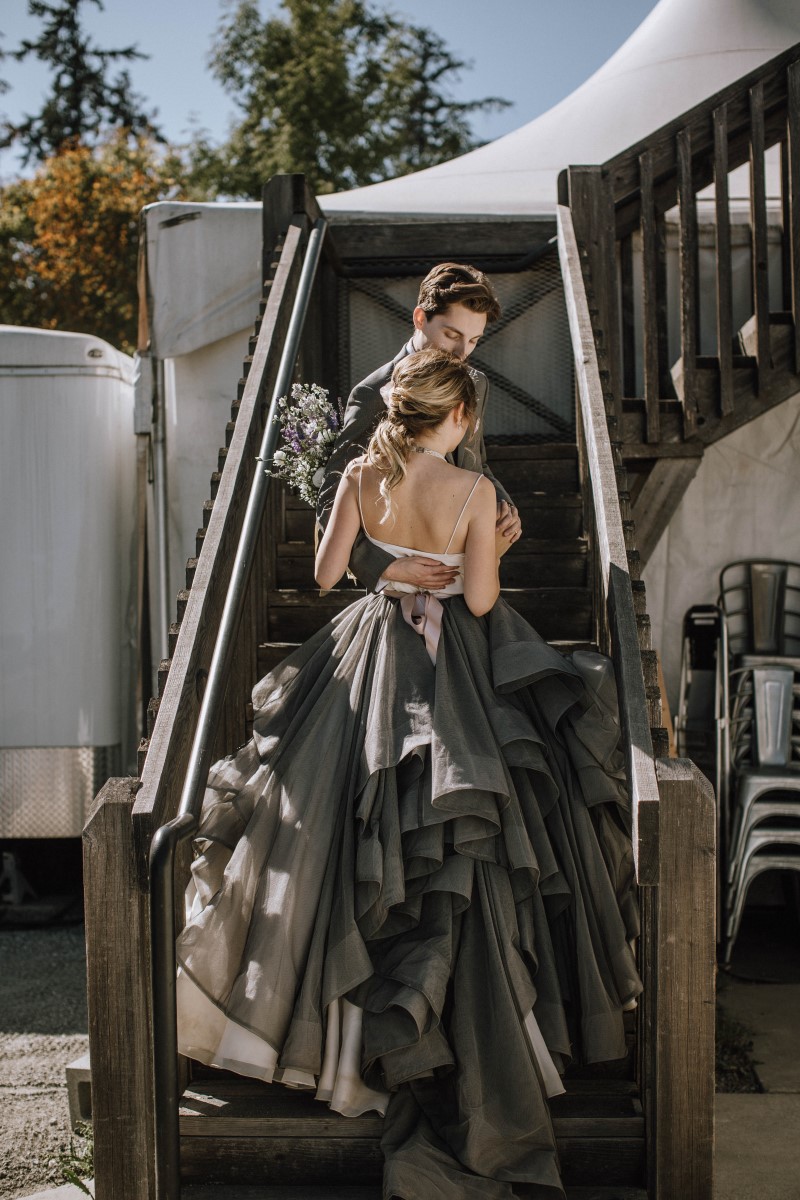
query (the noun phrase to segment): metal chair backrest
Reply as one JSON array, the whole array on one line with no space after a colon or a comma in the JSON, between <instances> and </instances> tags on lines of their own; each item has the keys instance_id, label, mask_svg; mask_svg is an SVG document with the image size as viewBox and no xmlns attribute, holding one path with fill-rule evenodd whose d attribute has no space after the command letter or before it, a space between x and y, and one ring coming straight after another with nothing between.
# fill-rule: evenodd
<instances>
[{"instance_id":1,"label":"metal chair backrest","mask_svg":"<svg viewBox=\"0 0 800 1200\"><path fill-rule=\"evenodd\" d=\"M725 565L720 575L720 605L726 617L729 652L735 658L743 654L786 656L800 656L800 564L781 560L744 560Z\"/></svg>"},{"instance_id":2,"label":"metal chair backrest","mask_svg":"<svg viewBox=\"0 0 800 1200\"><path fill-rule=\"evenodd\" d=\"M791 667L779 666L762 666L752 668L753 700L755 715L755 742L756 760L760 766L776 767L785 766L791 761L792 753L791 735L792 729L794 672Z\"/></svg>"}]
</instances>

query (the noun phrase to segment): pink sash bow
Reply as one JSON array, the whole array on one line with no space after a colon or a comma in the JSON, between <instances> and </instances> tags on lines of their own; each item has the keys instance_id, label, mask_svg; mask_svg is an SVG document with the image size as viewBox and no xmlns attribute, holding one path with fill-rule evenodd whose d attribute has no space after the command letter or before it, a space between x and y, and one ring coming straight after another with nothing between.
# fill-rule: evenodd
<instances>
[{"instance_id":1,"label":"pink sash bow","mask_svg":"<svg viewBox=\"0 0 800 1200\"><path fill-rule=\"evenodd\" d=\"M416 593L403 593L400 599L400 609L405 620L413 630L423 637L428 655L435 666L442 621L443 607L440 601L435 595L425 592Z\"/></svg>"}]
</instances>

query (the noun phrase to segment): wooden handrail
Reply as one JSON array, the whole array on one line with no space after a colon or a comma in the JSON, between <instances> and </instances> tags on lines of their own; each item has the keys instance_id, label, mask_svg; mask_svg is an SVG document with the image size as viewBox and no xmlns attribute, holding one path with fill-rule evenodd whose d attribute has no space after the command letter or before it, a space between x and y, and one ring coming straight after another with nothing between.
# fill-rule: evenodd
<instances>
[{"instance_id":1,"label":"wooden handrail","mask_svg":"<svg viewBox=\"0 0 800 1200\"><path fill-rule=\"evenodd\" d=\"M277 375L284 335L288 326L302 260L302 231L296 224L288 229L268 300L225 464L186 606L146 760L133 814L140 850L138 858L144 872L152 831L176 815L191 742L191 735L199 710L204 676L211 659L252 478L259 465L255 462L263 424L260 408Z\"/></svg>"},{"instance_id":2,"label":"wooden handrail","mask_svg":"<svg viewBox=\"0 0 800 1200\"><path fill-rule=\"evenodd\" d=\"M642 660L614 458L608 427L616 421L614 406L604 391L587 290L587 278L592 279L588 251L578 245L570 209L560 204L557 212L558 240L576 372L592 534L597 565L599 618L605 617L616 674L633 820L633 846L642 912L640 962L645 989L639 1010L637 1070L645 1116L649 1197L653 1200L712 1200L713 1188L714 981L715 961L715 807L712 789L691 761L669 759L654 760Z\"/></svg>"},{"instance_id":3,"label":"wooden handrail","mask_svg":"<svg viewBox=\"0 0 800 1200\"><path fill-rule=\"evenodd\" d=\"M630 575L600 374L594 343L588 303L570 209L559 204L557 215L559 252L576 370L582 425L591 480L597 536L596 543L611 634L632 807L634 852L639 883L644 885L657 883L658 855L658 791Z\"/></svg>"}]
</instances>

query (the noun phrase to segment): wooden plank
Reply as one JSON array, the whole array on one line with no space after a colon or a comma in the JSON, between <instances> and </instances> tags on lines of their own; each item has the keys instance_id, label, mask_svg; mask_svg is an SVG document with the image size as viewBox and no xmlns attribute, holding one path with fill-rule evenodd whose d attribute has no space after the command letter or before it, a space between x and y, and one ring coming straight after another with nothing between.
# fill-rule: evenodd
<instances>
[{"instance_id":1,"label":"wooden plank","mask_svg":"<svg viewBox=\"0 0 800 1200\"><path fill-rule=\"evenodd\" d=\"M218 1141L213 1138L181 1136L183 1179L188 1182L223 1177L231 1182L305 1184L316 1182L378 1182L382 1177L383 1157L377 1139L304 1138L300 1144L291 1138L228 1138ZM566 1136L557 1140L564 1184L641 1186L644 1172L644 1142L642 1138L599 1138Z\"/></svg>"},{"instance_id":2,"label":"wooden plank","mask_svg":"<svg viewBox=\"0 0 800 1200\"><path fill-rule=\"evenodd\" d=\"M766 388L771 367L770 351L768 244L765 168L764 158L765 148L764 123L764 91L763 82L759 81L750 89L750 195L752 247L753 297L756 331L755 356L757 361L759 394Z\"/></svg>"},{"instance_id":3,"label":"wooden plank","mask_svg":"<svg viewBox=\"0 0 800 1200\"><path fill-rule=\"evenodd\" d=\"M633 396L636 392L635 304L634 296L633 247L632 236L628 235L619 241L620 267L622 360L622 397Z\"/></svg>"},{"instance_id":4,"label":"wooden plank","mask_svg":"<svg viewBox=\"0 0 800 1200\"><path fill-rule=\"evenodd\" d=\"M715 932L715 807L712 787L690 760L663 759L657 764L661 801L660 838L661 856L658 893L658 986L656 1044L657 1061L656 1106L658 1125L656 1144L656 1195L684 1200L709 1200L713 1190L714 1066L716 937Z\"/></svg>"},{"instance_id":5,"label":"wooden plank","mask_svg":"<svg viewBox=\"0 0 800 1200\"><path fill-rule=\"evenodd\" d=\"M378 1141L383 1131L383 1119L377 1116L373 1118L344 1118L328 1111L327 1116L313 1117L273 1117L238 1115L204 1115L182 1114L180 1120L181 1136L197 1138L236 1139L253 1143L252 1149L259 1153L259 1143L271 1143L276 1139L296 1140L298 1153L304 1153L304 1142L319 1138L334 1139L346 1142L355 1139L371 1138ZM596 1140L643 1138L644 1124L642 1116L629 1114L622 1115L569 1115L552 1119L557 1138L580 1138Z\"/></svg>"},{"instance_id":6,"label":"wooden plank","mask_svg":"<svg viewBox=\"0 0 800 1200\"><path fill-rule=\"evenodd\" d=\"M570 556L564 553L544 554L525 554L517 551L518 541L502 559L500 570L501 584L510 587L540 586L583 587L587 580L587 557L585 552ZM316 587L313 574L314 564L313 556L282 556L278 558L277 588L301 588L312 590Z\"/></svg>"},{"instance_id":7,"label":"wooden plank","mask_svg":"<svg viewBox=\"0 0 800 1200\"><path fill-rule=\"evenodd\" d=\"M657 286L658 269L657 254L657 239L653 193L652 156L649 151L641 156L640 167L642 259L642 327L643 385L646 414L646 437L648 442L658 442L660 435L660 387L658 353L659 344Z\"/></svg>"},{"instance_id":8,"label":"wooden plank","mask_svg":"<svg viewBox=\"0 0 800 1200\"><path fill-rule=\"evenodd\" d=\"M676 136L676 148L678 172L679 218L680 308L681 354L683 373L683 404L687 435L691 435L697 427L697 411L695 395L695 374L698 345L698 261L697 222L695 188L693 177L691 130L683 127Z\"/></svg>"},{"instance_id":9,"label":"wooden plank","mask_svg":"<svg viewBox=\"0 0 800 1200\"><path fill-rule=\"evenodd\" d=\"M716 229L715 252L717 325L717 352L720 376L720 410L723 415L733 411L733 343L731 234L730 223L728 173L728 132L727 109L724 105L713 112L714 134L714 172Z\"/></svg>"},{"instance_id":10,"label":"wooden plank","mask_svg":"<svg viewBox=\"0 0 800 1200\"><path fill-rule=\"evenodd\" d=\"M182 1193L186 1200L380 1200L381 1189L379 1184L367 1185L328 1184L286 1185L261 1184L253 1186L220 1183L190 1184L184 1186ZM566 1188L566 1200L648 1200L645 1189L613 1186L609 1187L578 1186ZM515 1193L522 1200L526 1200L530 1193L524 1184L515 1184Z\"/></svg>"},{"instance_id":11,"label":"wooden plank","mask_svg":"<svg viewBox=\"0 0 800 1200\"><path fill-rule=\"evenodd\" d=\"M555 442L532 444L504 444L493 443L487 439L487 457L490 465L510 459L520 459L541 462L557 459L577 460L577 449L574 442L563 443Z\"/></svg>"},{"instance_id":12,"label":"wooden plank","mask_svg":"<svg viewBox=\"0 0 800 1200\"><path fill-rule=\"evenodd\" d=\"M621 425L622 407L622 387L620 357L620 329L615 237L615 217L609 181L600 167L571 167L569 171L569 199L577 238L587 252L597 314L593 321L594 334L602 340L611 401L611 417Z\"/></svg>"},{"instance_id":13,"label":"wooden plank","mask_svg":"<svg viewBox=\"0 0 800 1200\"><path fill-rule=\"evenodd\" d=\"M419 279L431 266L444 261L467 261L480 267L481 260L488 258L512 260L537 249L544 251L556 231L553 216L509 217L502 216L446 218L442 217L330 213L331 229L340 257L349 265L357 267L359 263L372 264L376 258L389 260L407 258L409 276Z\"/></svg>"},{"instance_id":14,"label":"wooden plank","mask_svg":"<svg viewBox=\"0 0 800 1200\"><path fill-rule=\"evenodd\" d=\"M790 250L790 285L791 305L794 327L793 350L794 372L800 374L800 61L790 65L787 72L787 143L789 206L788 234ZM787 238L787 225L785 224L783 237Z\"/></svg>"},{"instance_id":15,"label":"wooden plank","mask_svg":"<svg viewBox=\"0 0 800 1200\"><path fill-rule=\"evenodd\" d=\"M638 496L634 506L633 514L636 530L636 543L643 567L648 560L682 500L689 484L696 474L701 461L699 455L685 458L661 458L654 463Z\"/></svg>"},{"instance_id":16,"label":"wooden plank","mask_svg":"<svg viewBox=\"0 0 800 1200\"><path fill-rule=\"evenodd\" d=\"M597 542L596 546L613 636L615 669L621 702L621 713L633 818L633 847L639 884L652 885L657 881L657 843L658 789L654 768L647 707L626 547L618 501L614 463L606 424L602 390L577 246L569 208L558 206L559 248L580 400L581 420L592 484Z\"/></svg>"},{"instance_id":17,"label":"wooden plank","mask_svg":"<svg viewBox=\"0 0 800 1200\"><path fill-rule=\"evenodd\" d=\"M188 1184L181 1191L186 1200L380 1200L381 1188L379 1184L367 1185L351 1185L326 1182L322 1184L297 1185L265 1184L250 1186L245 1184L233 1185L222 1183ZM648 1200L647 1192L643 1188L615 1186L610 1187L580 1186L566 1187L566 1200ZM515 1194L522 1200L534 1195L523 1184L515 1184Z\"/></svg>"},{"instance_id":18,"label":"wooden plank","mask_svg":"<svg viewBox=\"0 0 800 1200\"><path fill-rule=\"evenodd\" d=\"M257 1147L247 1138L227 1138L221 1141L211 1138L181 1136L182 1178L188 1182L222 1178L233 1183L264 1182L295 1184L341 1182L379 1182L382 1176L383 1158L378 1141L373 1138L305 1138L300 1153L297 1142L290 1138L257 1139Z\"/></svg>"},{"instance_id":19,"label":"wooden plank","mask_svg":"<svg viewBox=\"0 0 800 1200\"><path fill-rule=\"evenodd\" d=\"M152 1053L150 1030L149 943L149 897L138 879L131 817L137 783L129 779L110 779L98 795L83 833L83 869L85 904L89 1044L92 1069L92 1122L94 1133L94 1175L96 1200L152 1200L155 1194Z\"/></svg>"}]
</instances>

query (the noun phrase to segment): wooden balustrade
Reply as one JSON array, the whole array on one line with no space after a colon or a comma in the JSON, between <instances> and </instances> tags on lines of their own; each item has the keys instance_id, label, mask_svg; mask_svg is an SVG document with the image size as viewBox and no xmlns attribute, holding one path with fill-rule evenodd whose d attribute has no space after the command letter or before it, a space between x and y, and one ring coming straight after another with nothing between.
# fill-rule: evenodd
<instances>
[{"instance_id":1,"label":"wooden balustrade","mask_svg":"<svg viewBox=\"0 0 800 1200\"><path fill-rule=\"evenodd\" d=\"M608 373L615 410L629 414L619 432L630 458L658 457L663 448L689 439L707 443L754 416L751 389L764 409L784 398L787 382L774 376L784 364L770 315L769 216L765 154L771 147L781 147L783 269L785 305L793 320L791 372L798 370L798 279L800 275L800 47L794 47L597 168L570 168L562 187L562 203L568 193L577 235L589 254L597 313L592 323L607 354L621 356ZM752 298L752 320L747 323L744 354L734 347L731 227L729 172L749 165ZM703 354L700 343L698 195L710 184L714 184L716 318L713 355ZM681 348L677 363L666 362L667 318L665 224L677 204L679 309L675 315ZM633 237L641 244L641 294L634 295ZM641 367L637 368L636 345L641 344ZM665 420L674 408L680 419ZM670 367L675 367L675 388L670 379Z\"/></svg>"},{"instance_id":2,"label":"wooden balustrade","mask_svg":"<svg viewBox=\"0 0 800 1200\"><path fill-rule=\"evenodd\" d=\"M559 248L577 376L584 483L595 562L595 610L600 646L613 653L632 808L633 846L642 910L640 961L645 988L638 1016L638 1075L645 1116L648 1157L648 1194L652 1200L711 1200L713 1192L714 1000L715 958L715 808L712 788L691 762L672 759L654 760L650 725L660 724L660 703L652 700L643 668L652 667L648 621L635 600L623 514L627 501L617 485L625 470L615 463L607 422L614 424L614 410L605 394L592 323L586 278L597 296L589 264L591 254L586 248L584 268L569 206L558 207ZM583 202L586 169L581 169L577 192ZM688 162L688 141L682 152Z\"/></svg>"}]
</instances>

